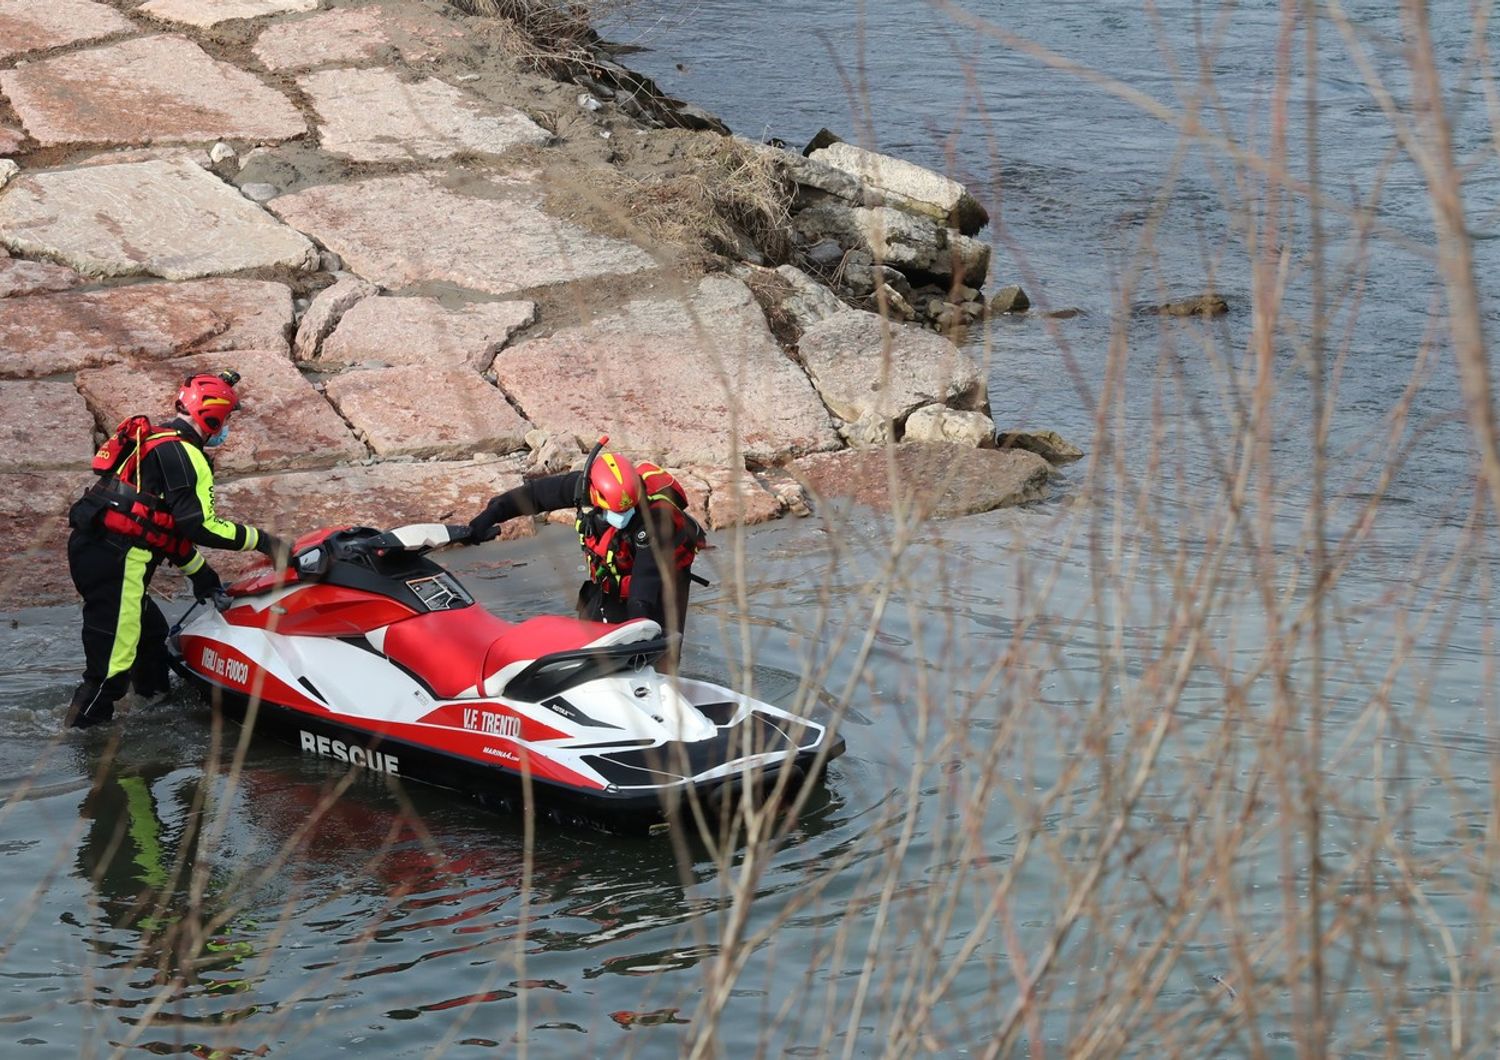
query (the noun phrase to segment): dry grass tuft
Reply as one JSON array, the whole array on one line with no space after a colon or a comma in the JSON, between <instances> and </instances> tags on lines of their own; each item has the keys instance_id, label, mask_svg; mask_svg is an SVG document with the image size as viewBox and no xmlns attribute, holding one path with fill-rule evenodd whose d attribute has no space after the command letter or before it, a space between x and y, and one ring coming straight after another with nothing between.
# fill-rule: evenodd
<instances>
[{"instance_id":1,"label":"dry grass tuft","mask_svg":"<svg viewBox=\"0 0 1500 1060\"><path fill-rule=\"evenodd\" d=\"M600 5L560 2L556 0L448 0L454 7L466 14L507 19L520 33L507 41L507 46L523 63L540 72L557 73L592 59L597 36L591 27L591 20L600 14Z\"/></svg>"},{"instance_id":2,"label":"dry grass tuft","mask_svg":"<svg viewBox=\"0 0 1500 1060\"><path fill-rule=\"evenodd\" d=\"M770 159L750 146L728 137L706 134L687 142L680 171L668 176L629 181L624 190L635 224L653 239L692 251L745 259L751 246L775 264L788 260L791 251L790 232L791 190Z\"/></svg>"}]
</instances>

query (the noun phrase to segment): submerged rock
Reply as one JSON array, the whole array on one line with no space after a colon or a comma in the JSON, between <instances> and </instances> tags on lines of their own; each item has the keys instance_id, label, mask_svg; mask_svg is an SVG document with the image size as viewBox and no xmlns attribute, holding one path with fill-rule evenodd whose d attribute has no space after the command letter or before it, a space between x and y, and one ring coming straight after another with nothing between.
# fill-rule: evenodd
<instances>
[{"instance_id":1,"label":"submerged rock","mask_svg":"<svg viewBox=\"0 0 1500 1060\"><path fill-rule=\"evenodd\" d=\"M1018 285L1009 285L999 289L991 298L989 302L989 309L991 313L1018 313L1027 311L1031 306L1031 302L1025 291Z\"/></svg>"},{"instance_id":2,"label":"submerged rock","mask_svg":"<svg viewBox=\"0 0 1500 1060\"><path fill-rule=\"evenodd\" d=\"M977 513L1041 499L1053 468L1033 452L988 450L947 443L907 443L894 446L814 455L797 460L790 469L817 499L846 498L880 509L913 512L918 518L945 518ZM892 470L896 484L894 496L891 489Z\"/></svg>"},{"instance_id":3,"label":"submerged rock","mask_svg":"<svg viewBox=\"0 0 1500 1060\"><path fill-rule=\"evenodd\" d=\"M1158 304L1141 305L1137 307L1138 312L1148 315L1161 315L1181 317L1190 316L1215 316L1227 314L1229 307L1226 299L1216 294L1206 293Z\"/></svg>"},{"instance_id":4,"label":"submerged rock","mask_svg":"<svg viewBox=\"0 0 1500 1060\"><path fill-rule=\"evenodd\" d=\"M1003 431L996 436L996 443L999 448L1024 450L1036 453L1054 464L1071 462L1079 459L1084 455L1084 451L1065 440L1056 431Z\"/></svg>"}]
</instances>

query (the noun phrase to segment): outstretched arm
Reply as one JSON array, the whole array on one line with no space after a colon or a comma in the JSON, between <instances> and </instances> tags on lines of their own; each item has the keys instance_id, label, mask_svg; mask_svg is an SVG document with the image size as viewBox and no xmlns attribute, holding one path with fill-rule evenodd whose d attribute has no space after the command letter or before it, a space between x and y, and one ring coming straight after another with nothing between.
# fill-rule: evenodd
<instances>
[{"instance_id":1,"label":"outstretched arm","mask_svg":"<svg viewBox=\"0 0 1500 1060\"><path fill-rule=\"evenodd\" d=\"M470 521L470 544L493 539L499 524L513 518L568 508L574 505L577 487L582 472L567 472L534 479L494 497L480 514Z\"/></svg>"}]
</instances>

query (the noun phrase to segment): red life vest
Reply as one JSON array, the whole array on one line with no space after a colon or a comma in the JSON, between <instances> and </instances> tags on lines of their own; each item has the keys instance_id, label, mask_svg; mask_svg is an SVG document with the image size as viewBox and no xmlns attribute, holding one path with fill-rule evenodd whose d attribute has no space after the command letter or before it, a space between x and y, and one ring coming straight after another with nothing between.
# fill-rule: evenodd
<instances>
[{"instance_id":1,"label":"red life vest","mask_svg":"<svg viewBox=\"0 0 1500 1060\"><path fill-rule=\"evenodd\" d=\"M628 597L636 545L632 536L610 525L596 512L584 513L581 509L574 523L584 552L590 579L606 592L623 597ZM644 504L648 507L658 502L667 506L673 522L675 546L672 561L675 569L684 570L690 567L706 539L702 527L686 512L687 498L684 490L670 473L650 462L638 462L635 467L644 484Z\"/></svg>"},{"instance_id":2,"label":"red life vest","mask_svg":"<svg viewBox=\"0 0 1500 1060\"><path fill-rule=\"evenodd\" d=\"M180 560L190 555L194 547L191 540L175 532L175 521L163 498L141 491L140 464L148 454L161 445L183 441L178 431L168 427L153 427L146 416L134 416L124 421L95 454L91 467L101 478L87 493L101 513L100 522L106 530L134 540L152 550Z\"/></svg>"}]
</instances>

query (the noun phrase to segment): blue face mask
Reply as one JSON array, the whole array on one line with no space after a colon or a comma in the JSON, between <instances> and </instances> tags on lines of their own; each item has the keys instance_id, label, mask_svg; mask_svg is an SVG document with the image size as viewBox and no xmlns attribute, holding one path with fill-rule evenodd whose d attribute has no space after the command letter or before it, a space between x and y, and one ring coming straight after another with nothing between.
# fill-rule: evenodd
<instances>
[{"instance_id":1,"label":"blue face mask","mask_svg":"<svg viewBox=\"0 0 1500 1060\"><path fill-rule=\"evenodd\" d=\"M205 447L216 447L222 445L227 439L229 435L229 428L226 421L217 432L204 441Z\"/></svg>"},{"instance_id":2,"label":"blue face mask","mask_svg":"<svg viewBox=\"0 0 1500 1060\"><path fill-rule=\"evenodd\" d=\"M604 515L608 523L617 530L623 529L630 520L633 513L633 508L622 512L617 512L605 510Z\"/></svg>"}]
</instances>

